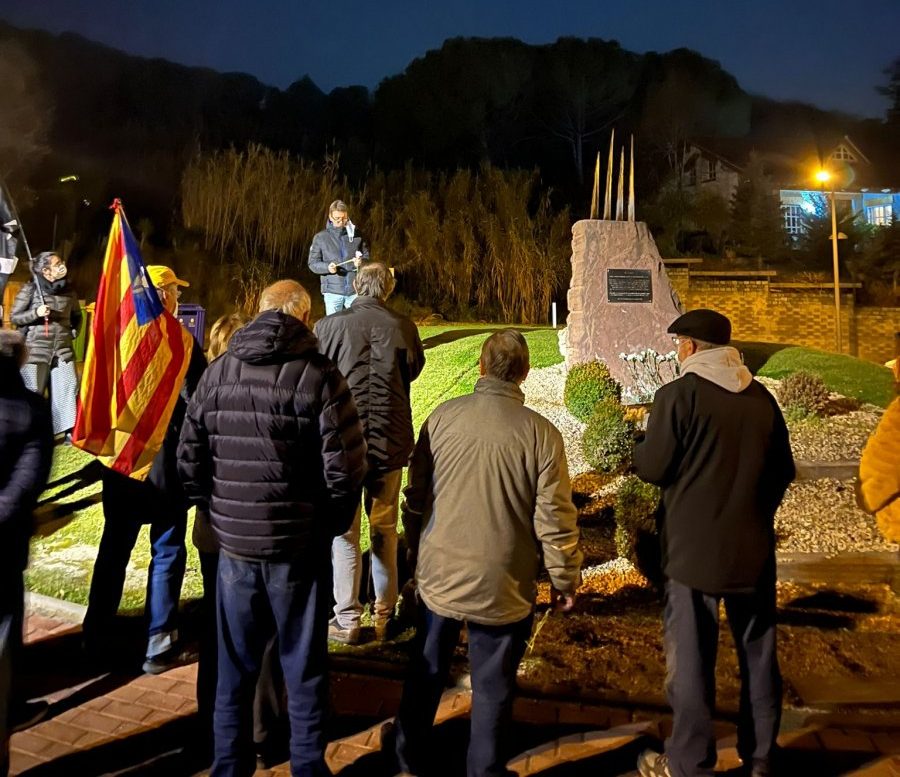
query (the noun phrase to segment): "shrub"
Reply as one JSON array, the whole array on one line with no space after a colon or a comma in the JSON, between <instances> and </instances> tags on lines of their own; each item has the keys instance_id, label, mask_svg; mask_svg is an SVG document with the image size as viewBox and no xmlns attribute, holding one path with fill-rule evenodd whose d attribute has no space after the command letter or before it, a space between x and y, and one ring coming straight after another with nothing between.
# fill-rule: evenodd
<instances>
[{"instance_id":1,"label":"shrub","mask_svg":"<svg viewBox=\"0 0 900 777\"><path fill-rule=\"evenodd\" d=\"M659 583L661 579L659 540L657 536L655 516L659 504L660 492L657 487L646 483L635 476L630 476L624 479L616 495L615 515L616 525L615 538L616 550L619 556L628 560L646 577L654 583Z\"/></svg>"},{"instance_id":2,"label":"shrub","mask_svg":"<svg viewBox=\"0 0 900 777\"><path fill-rule=\"evenodd\" d=\"M619 383L612 377L608 368L604 362L598 360L573 366L567 374L564 392L564 403L571 414L582 421L588 421L597 402L604 400L620 401L622 389Z\"/></svg>"},{"instance_id":3,"label":"shrub","mask_svg":"<svg viewBox=\"0 0 900 777\"><path fill-rule=\"evenodd\" d=\"M829 400L830 393L823 380L817 375L804 371L799 371L784 377L777 391L778 400L790 418L806 418L822 416Z\"/></svg>"},{"instance_id":4,"label":"shrub","mask_svg":"<svg viewBox=\"0 0 900 777\"><path fill-rule=\"evenodd\" d=\"M625 409L614 399L603 399L595 404L582 437L582 449L585 459L593 469L599 472L615 474L625 471L630 464L635 427L633 422L627 418Z\"/></svg>"}]
</instances>

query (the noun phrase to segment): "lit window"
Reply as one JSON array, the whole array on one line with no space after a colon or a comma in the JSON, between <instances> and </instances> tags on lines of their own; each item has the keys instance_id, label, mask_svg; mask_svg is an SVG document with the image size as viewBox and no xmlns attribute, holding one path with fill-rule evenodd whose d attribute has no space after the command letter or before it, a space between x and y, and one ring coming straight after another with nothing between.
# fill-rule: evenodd
<instances>
[{"instance_id":1,"label":"lit window","mask_svg":"<svg viewBox=\"0 0 900 777\"><path fill-rule=\"evenodd\" d=\"M856 162L856 158L845 145L840 145L832 154L833 159L841 161Z\"/></svg>"},{"instance_id":2,"label":"lit window","mask_svg":"<svg viewBox=\"0 0 900 777\"><path fill-rule=\"evenodd\" d=\"M706 159L706 180L711 181L715 181L717 176L716 169L716 161L711 159Z\"/></svg>"},{"instance_id":3,"label":"lit window","mask_svg":"<svg viewBox=\"0 0 900 777\"><path fill-rule=\"evenodd\" d=\"M789 235L800 235L803 231L803 224L804 212L801 205L793 204L784 206L785 230Z\"/></svg>"},{"instance_id":4,"label":"lit window","mask_svg":"<svg viewBox=\"0 0 900 777\"><path fill-rule=\"evenodd\" d=\"M892 205L877 205L866 207L866 217L869 224L877 226L890 226L892 222Z\"/></svg>"}]
</instances>

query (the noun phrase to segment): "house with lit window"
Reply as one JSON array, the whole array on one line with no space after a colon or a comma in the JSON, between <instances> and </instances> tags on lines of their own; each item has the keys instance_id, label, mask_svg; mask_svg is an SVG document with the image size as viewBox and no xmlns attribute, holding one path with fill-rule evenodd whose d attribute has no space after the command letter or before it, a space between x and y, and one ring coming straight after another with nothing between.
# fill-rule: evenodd
<instances>
[{"instance_id":1,"label":"house with lit window","mask_svg":"<svg viewBox=\"0 0 900 777\"><path fill-rule=\"evenodd\" d=\"M887 179L891 176L883 172L850 137L843 135L823 139L806 136L762 143L740 138L698 139L689 145L685 158L682 182L686 188L698 191L714 191L729 203L752 155L761 162L766 173L774 183L783 208L786 232L796 236L802 232L807 219L825 210L825 199L833 186L839 218L851 212L873 226L890 226L893 217L900 219L900 182ZM815 180L815 173L823 168L830 174L826 190Z\"/></svg>"}]
</instances>

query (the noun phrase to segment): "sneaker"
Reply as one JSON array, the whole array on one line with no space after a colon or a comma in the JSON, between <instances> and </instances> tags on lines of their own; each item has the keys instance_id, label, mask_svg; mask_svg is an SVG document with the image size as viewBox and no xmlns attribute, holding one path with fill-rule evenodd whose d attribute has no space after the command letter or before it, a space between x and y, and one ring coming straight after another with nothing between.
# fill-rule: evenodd
<instances>
[{"instance_id":1,"label":"sneaker","mask_svg":"<svg viewBox=\"0 0 900 777\"><path fill-rule=\"evenodd\" d=\"M43 701L26 702L16 707L10 711L10 728L12 734L26 729L39 723L47 717L49 710L49 702Z\"/></svg>"},{"instance_id":2,"label":"sneaker","mask_svg":"<svg viewBox=\"0 0 900 777\"><path fill-rule=\"evenodd\" d=\"M355 645L359 643L360 639L360 628L356 626L345 629L341 627L337 621L333 620L329 623L328 632L328 639L347 645Z\"/></svg>"},{"instance_id":3,"label":"sneaker","mask_svg":"<svg viewBox=\"0 0 900 777\"><path fill-rule=\"evenodd\" d=\"M669 767L669 759L667 755L650 750L644 750L638 757L637 765L639 774L643 777L672 777Z\"/></svg>"},{"instance_id":4,"label":"sneaker","mask_svg":"<svg viewBox=\"0 0 900 777\"><path fill-rule=\"evenodd\" d=\"M154 675L158 675L177 667L185 665L197 660L197 655L194 653L180 651L177 648L158 655L146 657L141 669L145 674Z\"/></svg>"}]
</instances>

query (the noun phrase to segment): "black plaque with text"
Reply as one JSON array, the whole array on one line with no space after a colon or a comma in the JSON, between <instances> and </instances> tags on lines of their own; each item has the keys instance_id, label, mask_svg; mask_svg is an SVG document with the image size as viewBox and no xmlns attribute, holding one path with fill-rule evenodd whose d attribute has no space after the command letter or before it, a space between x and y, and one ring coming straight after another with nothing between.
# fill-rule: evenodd
<instances>
[{"instance_id":1,"label":"black plaque with text","mask_svg":"<svg viewBox=\"0 0 900 777\"><path fill-rule=\"evenodd\" d=\"M647 303L652 302L652 286L651 271L647 270L617 269L607 269L607 297L609 303Z\"/></svg>"}]
</instances>

